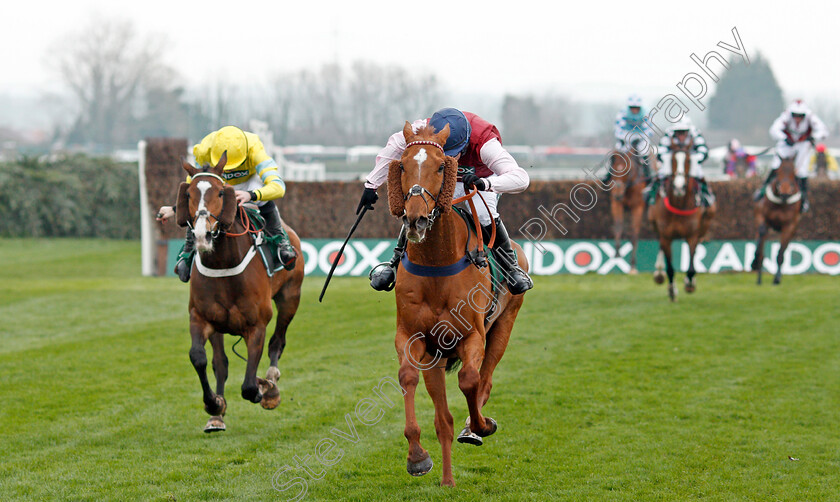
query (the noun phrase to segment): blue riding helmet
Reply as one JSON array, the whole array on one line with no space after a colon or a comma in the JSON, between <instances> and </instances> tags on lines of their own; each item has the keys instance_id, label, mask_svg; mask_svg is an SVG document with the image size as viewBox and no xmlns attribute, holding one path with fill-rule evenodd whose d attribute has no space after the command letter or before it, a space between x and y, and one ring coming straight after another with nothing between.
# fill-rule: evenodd
<instances>
[{"instance_id":1,"label":"blue riding helmet","mask_svg":"<svg viewBox=\"0 0 840 502\"><path fill-rule=\"evenodd\" d=\"M436 111L429 120L429 124L434 128L436 132L440 132L448 123L450 129L450 133L443 150L447 156L454 156L460 153L467 147L471 133L471 127L465 115L460 111L454 108L446 108Z\"/></svg>"}]
</instances>

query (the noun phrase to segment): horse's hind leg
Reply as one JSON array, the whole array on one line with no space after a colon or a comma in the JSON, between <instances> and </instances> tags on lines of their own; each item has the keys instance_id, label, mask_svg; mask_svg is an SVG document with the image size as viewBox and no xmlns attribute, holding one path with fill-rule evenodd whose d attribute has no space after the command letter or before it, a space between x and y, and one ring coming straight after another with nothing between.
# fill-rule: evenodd
<instances>
[{"instance_id":1,"label":"horse's hind leg","mask_svg":"<svg viewBox=\"0 0 840 502\"><path fill-rule=\"evenodd\" d=\"M400 363L399 376L399 382L403 392L406 425L404 430L404 434L409 444L409 450L407 460L407 472L413 476L420 476L429 472L433 468L433 463L427 451L420 444L420 428L415 415L415 396L416 388L419 382L419 366L426 354L426 345L423 339L411 338L407 332L398 329L395 341L395 345Z\"/></svg>"},{"instance_id":2,"label":"horse's hind leg","mask_svg":"<svg viewBox=\"0 0 840 502\"><path fill-rule=\"evenodd\" d=\"M496 429L496 423L492 419L484 417L481 413L481 389L482 383L479 368L485 356L484 338L477 332L472 332L456 346L456 352L463 365L458 374L460 391L465 395L470 414L469 423L470 431L481 437L485 437L494 433ZM463 442L461 436L458 440Z\"/></svg>"},{"instance_id":3,"label":"horse's hind leg","mask_svg":"<svg viewBox=\"0 0 840 502\"><path fill-rule=\"evenodd\" d=\"M226 408L226 404L223 397L215 395L212 391L208 379L206 370L207 362L205 345L208 337L214 332L213 328L207 323L191 315L190 330L192 344L189 355L200 381L202 389L205 411L212 416L220 416L224 414Z\"/></svg>"},{"instance_id":4,"label":"horse's hind leg","mask_svg":"<svg viewBox=\"0 0 840 502\"><path fill-rule=\"evenodd\" d=\"M441 446L442 456L442 486L455 486L454 478L452 473L451 452L454 430L454 424L453 417L449 410L446 397L445 376L445 368L437 367L423 372L426 388L432 399L435 409L435 417L434 422L437 436Z\"/></svg>"},{"instance_id":5,"label":"horse's hind leg","mask_svg":"<svg viewBox=\"0 0 840 502\"><path fill-rule=\"evenodd\" d=\"M224 397L224 389L228 374L228 359L225 353L224 346L224 333L215 332L209 337L213 351L213 355L212 364L216 380L216 401L220 398L223 405L222 413L210 417L205 427L205 432L221 431L225 430L225 426L223 418L226 407L226 403Z\"/></svg>"},{"instance_id":6,"label":"horse's hind leg","mask_svg":"<svg viewBox=\"0 0 840 502\"><path fill-rule=\"evenodd\" d=\"M283 287L274 299L277 310L277 320L274 332L268 344L268 352L270 365L267 371L265 380L271 384L263 391L262 407L268 409L274 409L280 402L281 398L277 384L280 374L278 363L286 345L286 335L287 329L295 314L300 300L300 287L298 283L295 287Z\"/></svg>"}]
</instances>

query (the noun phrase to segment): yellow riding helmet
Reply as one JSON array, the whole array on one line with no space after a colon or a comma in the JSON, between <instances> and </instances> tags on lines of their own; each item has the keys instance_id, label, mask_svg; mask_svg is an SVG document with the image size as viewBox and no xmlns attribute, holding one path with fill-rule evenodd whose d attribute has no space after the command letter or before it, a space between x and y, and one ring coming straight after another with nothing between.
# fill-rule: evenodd
<instances>
[{"instance_id":1,"label":"yellow riding helmet","mask_svg":"<svg viewBox=\"0 0 840 502\"><path fill-rule=\"evenodd\" d=\"M237 127L233 126L225 126L216 132L210 152L211 165L217 165L223 154L227 151L227 160L224 170L229 170L237 168L246 160L248 152L248 145L247 138L244 131Z\"/></svg>"}]
</instances>

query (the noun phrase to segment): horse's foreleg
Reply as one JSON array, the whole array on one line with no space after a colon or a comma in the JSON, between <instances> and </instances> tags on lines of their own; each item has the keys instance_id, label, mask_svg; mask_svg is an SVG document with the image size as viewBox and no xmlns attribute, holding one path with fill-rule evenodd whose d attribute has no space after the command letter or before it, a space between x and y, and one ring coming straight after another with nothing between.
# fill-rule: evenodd
<instances>
[{"instance_id":1,"label":"horse's foreleg","mask_svg":"<svg viewBox=\"0 0 840 502\"><path fill-rule=\"evenodd\" d=\"M209 324L191 315L190 328L192 343L189 353L190 359L198 375L201 384L205 411L209 414L214 416L221 415L225 412L225 405L224 398L218 397L212 392L208 379L206 369L207 365L207 361L205 345L208 337L215 331Z\"/></svg>"},{"instance_id":2,"label":"horse's foreleg","mask_svg":"<svg viewBox=\"0 0 840 502\"><path fill-rule=\"evenodd\" d=\"M451 449L454 436L454 422L453 417L449 410L446 397L445 378L445 368L437 367L423 372L426 388L432 399L435 409L435 417L434 422L437 435L442 451L442 486L455 486L452 470L451 457Z\"/></svg>"},{"instance_id":3,"label":"horse's foreleg","mask_svg":"<svg viewBox=\"0 0 840 502\"><path fill-rule=\"evenodd\" d=\"M642 203L633 208L631 217L632 231L632 250L630 266L631 264L631 274L637 274L637 256L638 244L644 212L644 201Z\"/></svg>"},{"instance_id":4,"label":"horse's foreleg","mask_svg":"<svg viewBox=\"0 0 840 502\"><path fill-rule=\"evenodd\" d=\"M689 266L686 275L684 287L687 293L693 293L696 289L696 283L695 279L696 272L694 258L697 245L700 237L696 235L686 239L689 247Z\"/></svg>"},{"instance_id":5,"label":"horse's foreleg","mask_svg":"<svg viewBox=\"0 0 840 502\"><path fill-rule=\"evenodd\" d=\"M757 271L757 283L759 286L762 282L762 276L764 253L764 242L768 229L765 223L762 222L758 227L758 236L756 240L756 245L755 256L751 266L752 270Z\"/></svg>"},{"instance_id":6,"label":"horse's foreleg","mask_svg":"<svg viewBox=\"0 0 840 502\"><path fill-rule=\"evenodd\" d=\"M677 290L674 284L674 270L672 262L672 258L671 241L667 239L660 237L660 246L665 262L665 269L669 283L668 291L671 301L676 301Z\"/></svg>"},{"instance_id":7,"label":"horse's foreleg","mask_svg":"<svg viewBox=\"0 0 840 502\"><path fill-rule=\"evenodd\" d=\"M784 261L785 252L793 236L796 225L788 223L787 225L783 227L780 233L780 246L777 257L777 270L773 282L774 286L780 284L782 276L782 268Z\"/></svg>"},{"instance_id":8,"label":"horse's foreleg","mask_svg":"<svg viewBox=\"0 0 840 502\"><path fill-rule=\"evenodd\" d=\"M420 428L415 416L415 394L419 379L419 367L426 354L426 344L423 338L411 338L407 332L398 330L395 341L395 345L400 363L399 381L404 393L405 418L406 422L404 434L409 444L409 450L407 458L407 472L414 476L424 475L432 469L433 463L427 451L420 444Z\"/></svg>"},{"instance_id":9,"label":"horse's foreleg","mask_svg":"<svg viewBox=\"0 0 840 502\"><path fill-rule=\"evenodd\" d=\"M243 398L257 404L262 400L262 394L256 374L263 350L265 334L265 325L259 325L243 335L246 341L248 354L245 375L241 389L241 394Z\"/></svg>"}]
</instances>

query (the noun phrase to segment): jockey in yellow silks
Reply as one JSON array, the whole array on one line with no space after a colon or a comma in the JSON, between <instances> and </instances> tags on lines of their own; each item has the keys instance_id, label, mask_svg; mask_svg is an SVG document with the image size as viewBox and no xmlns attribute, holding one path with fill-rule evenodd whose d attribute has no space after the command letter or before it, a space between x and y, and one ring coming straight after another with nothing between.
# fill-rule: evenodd
<instances>
[{"instance_id":1,"label":"jockey in yellow silks","mask_svg":"<svg viewBox=\"0 0 840 502\"><path fill-rule=\"evenodd\" d=\"M272 201L285 195L286 187L279 174L277 164L266 152L263 144L257 135L234 126L226 126L207 135L193 149L196 165L217 165L223 154L227 151L227 161L221 175L227 183L235 188L237 201L241 204L250 202L258 206L260 214L265 221L265 231L268 236L280 236L278 243L278 257L286 270L294 268L296 253L282 227L282 222L277 206ZM183 282L189 281L191 259L186 259L194 250L194 236L191 229L188 229L184 248L174 270ZM175 213L173 208L162 207L159 219L164 221Z\"/></svg>"}]
</instances>

